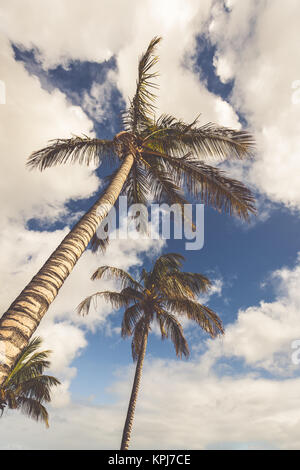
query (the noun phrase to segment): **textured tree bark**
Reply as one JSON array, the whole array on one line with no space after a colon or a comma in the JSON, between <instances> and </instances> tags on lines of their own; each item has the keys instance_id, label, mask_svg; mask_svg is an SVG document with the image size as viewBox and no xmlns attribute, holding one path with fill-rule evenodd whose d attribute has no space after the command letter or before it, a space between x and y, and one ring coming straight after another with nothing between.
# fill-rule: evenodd
<instances>
[{"instance_id":1,"label":"textured tree bark","mask_svg":"<svg viewBox=\"0 0 300 470\"><path fill-rule=\"evenodd\" d=\"M132 166L135 158L131 155L127 155L105 193L101 196L87 213L83 216L48 259L44 265L14 301L0 320L0 387L4 382L19 355L36 329L63 284L95 233L99 224L106 216L111 208L115 203Z\"/></svg>"},{"instance_id":2,"label":"textured tree bark","mask_svg":"<svg viewBox=\"0 0 300 470\"><path fill-rule=\"evenodd\" d=\"M122 438L120 450L128 450L129 446L132 429L135 410L142 372L143 364L146 351L148 336L148 327L145 332L141 349L137 362L132 391L129 403L126 420L124 426Z\"/></svg>"}]
</instances>

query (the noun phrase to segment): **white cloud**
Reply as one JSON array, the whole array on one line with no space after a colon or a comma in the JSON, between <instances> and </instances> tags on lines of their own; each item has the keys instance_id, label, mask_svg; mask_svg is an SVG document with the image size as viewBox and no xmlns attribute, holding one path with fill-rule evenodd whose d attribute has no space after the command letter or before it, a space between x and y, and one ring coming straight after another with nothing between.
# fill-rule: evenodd
<instances>
[{"instance_id":1,"label":"white cloud","mask_svg":"<svg viewBox=\"0 0 300 470\"><path fill-rule=\"evenodd\" d=\"M67 0L63 2L46 0L42 3L30 0L25 9L18 1L13 0L2 8L2 28L9 39L25 48L35 47L39 50L41 62L45 68L50 67L76 59L100 62L116 56L118 68L117 84L125 99L132 96L135 90L138 58L153 36L164 36L159 50L160 58L159 71L160 69L158 111L170 113L189 121L193 121L199 113L203 113L203 121L215 121L228 126L238 126L238 120L231 106L209 92L192 71L183 66L183 62L195 47L195 36L204 26L210 16L212 0L186 2L182 0L165 0L163 4L158 0L133 1L126 5L117 0L105 0L100 3L95 0L88 0L84 5L78 0ZM98 88L96 84L90 95L85 98L87 104L100 118L104 111L97 98ZM100 94L107 92L107 84L100 89ZM43 25L43 29L36 26L37 21ZM35 10L35 15L30 14L31 8ZM17 20L22 16L22 22Z\"/></svg>"},{"instance_id":2,"label":"white cloud","mask_svg":"<svg viewBox=\"0 0 300 470\"><path fill-rule=\"evenodd\" d=\"M222 83L226 83L227 82L231 79L233 78L233 74L232 70L230 66L230 61L224 56L218 56L218 54L215 54L213 61L213 65L215 66L217 74L222 82Z\"/></svg>"},{"instance_id":3,"label":"white cloud","mask_svg":"<svg viewBox=\"0 0 300 470\"><path fill-rule=\"evenodd\" d=\"M135 35L133 30L124 19L130 16L134 17L135 1L127 5L117 0L105 0L100 3L96 0L89 0L83 5L80 0L67 0L62 3L58 0L41 2L34 0L30 0L26 5L18 0L12 0L9 5L2 0L0 3L1 7L1 20L2 30L13 42L21 44L26 48L38 47L41 53L40 59L46 67L52 67L61 63L66 63L71 59L102 61L109 59L115 51L120 48L125 37ZM118 34L111 33L118 30ZM31 12L35 10L35 16ZM112 20L114 24L112 29Z\"/></svg>"},{"instance_id":4,"label":"white cloud","mask_svg":"<svg viewBox=\"0 0 300 470\"><path fill-rule=\"evenodd\" d=\"M208 353L214 357L230 357L235 356L244 360L246 364L254 368L260 368L277 375L294 375L298 371L292 360L292 341L300 339L300 328L298 319L300 306L299 284L300 280L300 256L295 267L291 269L284 267L275 271L268 282L273 282L276 293L274 302L262 301L257 305L238 312L237 320L226 328L226 334L221 340L213 343Z\"/></svg>"},{"instance_id":5,"label":"white cloud","mask_svg":"<svg viewBox=\"0 0 300 470\"><path fill-rule=\"evenodd\" d=\"M300 419L299 404L300 380L296 379L281 381L261 379L250 377L224 378L220 379L211 374L207 376L202 371L201 363L195 362L189 363L154 361L146 364L138 401L132 437L131 449L199 449L219 447L240 448L268 448L297 449L299 444L299 423ZM51 410L50 419L50 429L46 430L27 419L12 412L5 418L5 427L0 430L1 446L13 448L19 447L41 449L118 449L130 391L130 381L133 375L124 374L124 379L115 383L113 392L118 393L119 399L115 405L98 406L70 404L68 407Z\"/></svg>"},{"instance_id":6,"label":"white cloud","mask_svg":"<svg viewBox=\"0 0 300 470\"><path fill-rule=\"evenodd\" d=\"M281 1L257 2L246 0L242 2L231 2L231 11L228 15L221 7L214 9L214 15L209 30L211 39L215 42L217 49L214 62L218 73L222 81L234 78L232 102L245 116L257 139L258 149L257 161L249 168L248 179L263 193L275 202L283 203L290 208L300 210L300 188L298 178L300 170L300 147L299 143L300 119L300 106L297 102L297 89L293 87L299 78L300 59L298 52L298 45L300 4L295 0L289 0L287 8L283 9Z\"/></svg>"},{"instance_id":7,"label":"white cloud","mask_svg":"<svg viewBox=\"0 0 300 470\"><path fill-rule=\"evenodd\" d=\"M71 133L79 134L84 133L89 134L92 129L92 123L79 107L71 106L62 93L57 90L50 93L42 89L38 80L28 74L21 63L14 60L13 52L6 39L1 36L1 61L2 65L1 78L6 84L6 104L0 106L0 116L1 122L0 135L1 161L0 166L2 175L0 189L2 223L4 217L23 221L30 217L43 217L51 219L60 216L65 212L64 205L67 199L88 197L96 191L99 185L99 180L89 169L76 165L67 167L53 168L43 173L28 170L25 166L27 157L34 151L45 146L48 140L56 138L70 137Z\"/></svg>"},{"instance_id":8,"label":"white cloud","mask_svg":"<svg viewBox=\"0 0 300 470\"><path fill-rule=\"evenodd\" d=\"M219 278L218 278L211 280L212 284L212 285L208 292L204 294L201 295L198 300L202 303L205 304L207 304L212 296L216 295L219 296L221 295L224 284L223 279Z\"/></svg>"},{"instance_id":9,"label":"white cloud","mask_svg":"<svg viewBox=\"0 0 300 470\"><path fill-rule=\"evenodd\" d=\"M188 57L192 54L196 45L195 36L200 31L208 17L210 2L202 2L201 7L195 2L183 3L174 18L174 24L165 32L164 28L159 26L160 18L159 14L152 22L137 24L135 40L130 42L118 53L117 62L119 70L119 76L118 85L125 98L133 95L135 86L137 59L141 52L141 44L144 44L144 49L153 35L163 35L163 40L159 47L160 62L157 68L160 74L158 81L159 85L158 105L158 113L165 113L170 114L189 122L194 120L196 116L202 113L201 122L213 121L223 125L239 127L238 119L232 107L227 103L208 91L205 85L192 71L193 63ZM139 16L142 17L146 9L145 2L138 9ZM181 15L185 10L189 11L184 24L181 23L182 19ZM149 11L155 6L156 2L150 2ZM181 31L180 41L178 41L178 31Z\"/></svg>"}]
</instances>

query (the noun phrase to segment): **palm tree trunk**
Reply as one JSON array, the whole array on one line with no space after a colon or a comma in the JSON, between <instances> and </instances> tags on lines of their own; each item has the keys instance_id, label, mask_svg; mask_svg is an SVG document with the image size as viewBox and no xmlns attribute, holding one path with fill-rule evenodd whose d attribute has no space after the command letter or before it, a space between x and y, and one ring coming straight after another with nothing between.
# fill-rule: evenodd
<instances>
[{"instance_id":1,"label":"palm tree trunk","mask_svg":"<svg viewBox=\"0 0 300 470\"><path fill-rule=\"evenodd\" d=\"M124 427L123 432L120 450L128 450L131 434L133 423L134 416L136 405L138 392L139 390L142 371L147 344L148 336L148 328L146 327L143 340L137 363L136 368L131 395L128 408L127 415Z\"/></svg>"},{"instance_id":2,"label":"palm tree trunk","mask_svg":"<svg viewBox=\"0 0 300 470\"><path fill-rule=\"evenodd\" d=\"M66 279L82 254L85 250L96 231L99 224L106 216L116 201L133 164L134 158L130 153L124 160L118 172L113 179L105 192L96 202L88 212L83 216L48 259L44 265L14 301L0 320L0 387L4 382L19 355L36 329Z\"/></svg>"}]
</instances>

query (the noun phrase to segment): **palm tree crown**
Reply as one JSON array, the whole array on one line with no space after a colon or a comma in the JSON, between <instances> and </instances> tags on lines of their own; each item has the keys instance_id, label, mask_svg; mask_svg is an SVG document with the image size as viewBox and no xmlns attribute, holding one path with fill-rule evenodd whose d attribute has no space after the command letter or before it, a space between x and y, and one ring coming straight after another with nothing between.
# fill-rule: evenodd
<instances>
[{"instance_id":1,"label":"palm tree crown","mask_svg":"<svg viewBox=\"0 0 300 470\"><path fill-rule=\"evenodd\" d=\"M162 256L157 259L151 271L142 270L140 281L135 280L131 275L121 269L109 266L102 266L93 274L92 279L111 278L119 279L123 289L119 292L106 291L98 292L86 298L78 307L78 312L83 315L87 314L92 301L103 298L111 303L115 309L125 308L123 317L121 333L123 337L132 336L132 350L133 360L137 359L140 351L142 332L149 329L152 322L156 321L160 329L162 339L170 338L174 345L176 353L179 357L189 355L189 349L180 324L176 316L183 316L195 322L212 337L224 332L220 318L209 308L197 302L197 296L210 288L212 282L200 273L181 272L183 256L175 253L171 253Z\"/></svg>"},{"instance_id":2,"label":"palm tree crown","mask_svg":"<svg viewBox=\"0 0 300 470\"><path fill-rule=\"evenodd\" d=\"M49 368L50 363L47 359L51 351L47 350L41 351L37 351L41 344L41 339L37 337L32 339L22 353L13 369L0 389L0 408L2 415L5 408L14 409L18 409L31 418L42 421L48 426L48 413L43 403L49 403L51 400L51 388L60 384L59 380L54 377L43 374L44 369Z\"/></svg>"},{"instance_id":3,"label":"palm tree crown","mask_svg":"<svg viewBox=\"0 0 300 470\"><path fill-rule=\"evenodd\" d=\"M247 132L225 128L211 123L199 127L197 119L189 124L165 114L155 119L155 96L154 91L157 87L153 80L158 74L150 69L158 62L158 57L154 55L154 51L161 38L156 37L150 43L147 50L139 61L137 85L136 92L127 110L122 113L123 129L111 140L85 137L77 137L55 140L48 146L33 153L28 162L29 167L36 167L42 170L53 165L76 162L84 164L122 161L129 152L134 158L133 165L121 192L127 195L129 203L146 203L150 194L159 202L183 204L187 202L184 196L185 192L218 209L248 220L250 213L255 213L254 199L249 189L240 182L228 177L220 170L206 163L209 158L223 160L229 158L245 158L251 156L254 146L253 137Z\"/></svg>"}]
</instances>

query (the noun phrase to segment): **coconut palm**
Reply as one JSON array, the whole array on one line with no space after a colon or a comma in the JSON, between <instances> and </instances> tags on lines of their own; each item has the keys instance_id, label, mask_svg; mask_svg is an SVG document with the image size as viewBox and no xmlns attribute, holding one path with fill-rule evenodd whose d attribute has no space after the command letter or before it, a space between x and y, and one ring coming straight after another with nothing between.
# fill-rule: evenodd
<instances>
[{"instance_id":1,"label":"coconut palm","mask_svg":"<svg viewBox=\"0 0 300 470\"><path fill-rule=\"evenodd\" d=\"M12 409L17 409L21 411L29 417L39 421L43 421L48 428L48 413L43 403L49 403L51 400L51 388L60 384L59 380L52 376L44 375L43 371L51 365L47 358L51 351L47 350L42 351L38 350L41 345L41 339L37 337L29 342L18 359L13 369L0 389L0 409L2 417L5 408Z\"/></svg>"},{"instance_id":2,"label":"coconut palm","mask_svg":"<svg viewBox=\"0 0 300 470\"><path fill-rule=\"evenodd\" d=\"M201 203L209 204L218 210L248 220L250 214L255 212L254 199L250 191L239 181L229 178L219 169L206 163L210 158L221 161L228 158L242 159L248 157L252 154L254 143L252 136L247 131L238 131L218 126L214 124L199 125L198 120L188 124L171 116L165 114L155 119L155 88L153 67L159 59L153 53L161 38L153 38L139 62L136 92L128 108L123 114L123 130L109 140L84 136L52 141L49 145L33 153L28 160L28 167L43 170L54 165L78 162L83 165L109 163L117 163L117 169L113 172L105 189L91 208L79 221L61 243L38 272L11 305L0 321L0 339L6 352L4 360L0 364L0 387L15 362L17 357L26 345L72 269L94 236L98 226L105 218L121 193L127 194L129 203L146 203L150 194L157 202L176 203L182 207L186 203L185 194L197 198Z\"/></svg>"},{"instance_id":3,"label":"coconut palm","mask_svg":"<svg viewBox=\"0 0 300 470\"><path fill-rule=\"evenodd\" d=\"M102 298L110 302L114 309L125 308L121 331L122 337L132 336L132 359L137 362L131 395L122 437L121 450L127 450L129 446L136 404L141 378L143 364L146 351L148 336L152 323L157 322L162 339L170 338L174 346L176 355L180 357L189 355L189 348L180 323L177 317L182 316L197 323L202 329L213 337L224 332L220 318L209 308L198 302L197 298L200 293L207 292L212 283L202 274L181 271L183 256L175 253L161 255L155 262L151 271L142 270L139 282L130 275L121 269L109 266L103 266L97 269L92 278L93 280L106 278L120 280L122 289L120 292L104 291L95 293L84 300L78 307L78 312L84 315L88 313L92 302Z\"/></svg>"}]
</instances>

